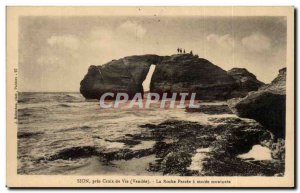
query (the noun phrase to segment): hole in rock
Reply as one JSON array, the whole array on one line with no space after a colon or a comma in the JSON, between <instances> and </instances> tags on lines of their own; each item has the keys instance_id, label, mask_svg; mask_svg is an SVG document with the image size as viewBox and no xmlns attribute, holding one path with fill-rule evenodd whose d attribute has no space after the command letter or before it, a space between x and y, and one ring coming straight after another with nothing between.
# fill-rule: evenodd
<instances>
[{"instance_id":1,"label":"hole in rock","mask_svg":"<svg viewBox=\"0 0 300 193\"><path fill-rule=\"evenodd\" d=\"M143 85L144 92L149 92L150 90L150 84L152 76L156 66L153 64L152 64L149 69L148 73L145 80L144 80L142 85Z\"/></svg>"},{"instance_id":2,"label":"hole in rock","mask_svg":"<svg viewBox=\"0 0 300 193\"><path fill-rule=\"evenodd\" d=\"M271 154L271 150L269 148L261 146L262 145L254 145L251 150L247 153L238 155L239 158L246 159L263 160L272 160Z\"/></svg>"}]
</instances>

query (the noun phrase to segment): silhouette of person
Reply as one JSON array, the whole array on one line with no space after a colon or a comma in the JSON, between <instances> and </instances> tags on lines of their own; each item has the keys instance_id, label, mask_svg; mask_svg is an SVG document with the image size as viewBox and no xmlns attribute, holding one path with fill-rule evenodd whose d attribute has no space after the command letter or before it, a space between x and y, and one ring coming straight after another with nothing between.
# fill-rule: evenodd
<instances>
[{"instance_id":1,"label":"silhouette of person","mask_svg":"<svg viewBox=\"0 0 300 193\"><path fill-rule=\"evenodd\" d=\"M190 52L191 55L193 55L192 49Z\"/></svg>"},{"instance_id":2,"label":"silhouette of person","mask_svg":"<svg viewBox=\"0 0 300 193\"><path fill-rule=\"evenodd\" d=\"M180 49L178 47L177 49L177 53L179 53Z\"/></svg>"},{"instance_id":3,"label":"silhouette of person","mask_svg":"<svg viewBox=\"0 0 300 193\"><path fill-rule=\"evenodd\" d=\"M185 50L185 48L183 52L185 54L186 53Z\"/></svg>"}]
</instances>

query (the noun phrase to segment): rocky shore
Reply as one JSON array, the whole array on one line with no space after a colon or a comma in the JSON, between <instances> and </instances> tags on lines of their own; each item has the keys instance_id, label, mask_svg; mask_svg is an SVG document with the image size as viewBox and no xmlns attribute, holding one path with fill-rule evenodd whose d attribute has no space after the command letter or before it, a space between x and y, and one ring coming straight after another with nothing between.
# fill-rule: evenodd
<instances>
[{"instance_id":1,"label":"rocky shore","mask_svg":"<svg viewBox=\"0 0 300 193\"><path fill-rule=\"evenodd\" d=\"M120 147L116 146L111 148L105 147L100 148L96 146L81 146L64 149L57 153L46 158L39 159L38 162L51 162L57 160L73 160L85 158L97 157L99 162L108 167L122 168L122 164L137 162L142 165L145 171L153 174L191 176L189 175L204 176L280 176L284 175L284 140L280 141L274 139L273 134L256 121L251 119L239 118L231 114L225 113L219 109L224 109L224 104L212 105L208 108L215 112L214 117L208 119L207 124L201 124L198 122L170 119L158 124L140 124L141 132L126 135L111 140L103 139L109 143L122 144ZM250 152L255 145L270 150L269 159L256 159L255 156L251 158L242 158L244 154ZM205 112L193 112L196 113L210 113L210 111ZM95 138L101 138L100 134L99 136Z\"/></svg>"}]
</instances>

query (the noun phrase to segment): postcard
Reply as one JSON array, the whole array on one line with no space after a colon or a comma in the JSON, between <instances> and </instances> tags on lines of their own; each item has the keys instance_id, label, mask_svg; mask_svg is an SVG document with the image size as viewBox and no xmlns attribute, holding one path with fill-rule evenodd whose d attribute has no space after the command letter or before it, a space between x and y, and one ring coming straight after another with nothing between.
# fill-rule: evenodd
<instances>
[{"instance_id":1,"label":"postcard","mask_svg":"<svg viewBox=\"0 0 300 193\"><path fill-rule=\"evenodd\" d=\"M294 7L28 7L8 6L7 12L7 187L158 187L162 188L243 187L294 187L295 170L294 91Z\"/></svg>"}]
</instances>

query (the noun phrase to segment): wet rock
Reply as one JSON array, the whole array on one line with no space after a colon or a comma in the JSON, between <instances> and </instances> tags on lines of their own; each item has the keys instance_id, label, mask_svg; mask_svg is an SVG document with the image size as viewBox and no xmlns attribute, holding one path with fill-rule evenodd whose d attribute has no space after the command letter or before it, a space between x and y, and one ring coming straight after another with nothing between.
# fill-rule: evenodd
<instances>
[{"instance_id":1,"label":"wet rock","mask_svg":"<svg viewBox=\"0 0 300 193\"><path fill-rule=\"evenodd\" d=\"M70 159L74 159L90 157L94 155L97 155L98 153L96 150L96 148L92 146L80 146L78 147L74 147L66 149L63 149L54 155L53 155L48 158L46 158L46 160L51 161L61 159L66 160Z\"/></svg>"},{"instance_id":2,"label":"wet rock","mask_svg":"<svg viewBox=\"0 0 300 193\"><path fill-rule=\"evenodd\" d=\"M124 143L125 144L129 146L133 146L136 145L141 144L141 141L139 140L137 140L126 138L122 139L112 140L105 139L105 141L114 142Z\"/></svg>"},{"instance_id":3,"label":"wet rock","mask_svg":"<svg viewBox=\"0 0 300 193\"><path fill-rule=\"evenodd\" d=\"M144 124L139 126L142 128L146 128L153 129L157 127L155 124Z\"/></svg>"},{"instance_id":4,"label":"wet rock","mask_svg":"<svg viewBox=\"0 0 300 193\"><path fill-rule=\"evenodd\" d=\"M134 150L126 149L120 149L113 151L104 151L99 153L100 157L104 158L108 161L117 160L129 160L133 158L139 158L144 157L150 155L154 153L154 149L153 148L149 148L147 149L143 149L132 151Z\"/></svg>"},{"instance_id":5,"label":"wet rock","mask_svg":"<svg viewBox=\"0 0 300 193\"><path fill-rule=\"evenodd\" d=\"M279 160L284 161L285 157L285 140L283 139L278 139L276 143L271 144L271 150L272 150L271 152L272 158Z\"/></svg>"},{"instance_id":6,"label":"wet rock","mask_svg":"<svg viewBox=\"0 0 300 193\"><path fill-rule=\"evenodd\" d=\"M169 120L157 125L155 129L149 130L157 141L154 150L157 159L153 162L149 164L149 171L161 171L166 175L194 175L231 176L272 175L284 172L284 163L272 160L268 162L260 162L256 163L256 160L244 160L237 158L237 155L250 151L253 145L262 143L267 140L272 141L272 137L271 133L267 131L258 123L254 121L247 121L237 118L230 117L224 118L213 118L217 125L202 125L196 122L181 121L175 120ZM194 171L189 170L192 158L197 152L198 148L208 148L210 149L203 161L202 171ZM165 143L166 139L172 143Z\"/></svg>"},{"instance_id":7,"label":"wet rock","mask_svg":"<svg viewBox=\"0 0 300 193\"><path fill-rule=\"evenodd\" d=\"M171 148L173 144L168 144L162 141L158 141L155 145L154 148L156 155L161 158L166 156L167 152L164 150L169 149Z\"/></svg>"},{"instance_id":8,"label":"wet rock","mask_svg":"<svg viewBox=\"0 0 300 193\"><path fill-rule=\"evenodd\" d=\"M257 126L251 125L241 126L233 125L218 125L215 129L221 131L220 134L222 137L221 139L213 141L211 145L211 146L213 150L216 154L223 154L220 152L223 152L227 154L227 156L236 156L236 155L249 152L253 146L253 145L258 144L259 144L264 140L271 139L271 136L272 137L270 133L265 131L262 126L256 125Z\"/></svg>"},{"instance_id":9,"label":"wet rock","mask_svg":"<svg viewBox=\"0 0 300 193\"><path fill-rule=\"evenodd\" d=\"M250 92L246 97L238 99L233 99L228 101L230 107L237 115L241 117L254 119L260 123L274 134L276 138L285 138L285 126L286 104L286 93L285 89L286 77L286 68L279 70L279 76L273 80L271 84L261 87L258 91L254 92Z\"/></svg>"},{"instance_id":10,"label":"wet rock","mask_svg":"<svg viewBox=\"0 0 300 193\"><path fill-rule=\"evenodd\" d=\"M190 155L186 152L171 152L166 155L161 163L161 170L162 170L164 174L177 174L184 175L188 172L187 167L191 164L192 160Z\"/></svg>"},{"instance_id":11,"label":"wet rock","mask_svg":"<svg viewBox=\"0 0 300 193\"><path fill-rule=\"evenodd\" d=\"M229 107L227 106L229 105L200 105L200 108L188 108L187 106L186 111L187 112L200 112L206 114L233 114Z\"/></svg>"},{"instance_id":12,"label":"wet rock","mask_svg":"<svg viewBox=\"0 0 300 193\"><path fill-rule=\"evenodd\" d=\"M141 141L146 141L153 140L153 136L149 133L151 132L142 132L144 133L136 134L125 134L125 138L128 139L136 140Z\"/></svg>"}]
</instances>

